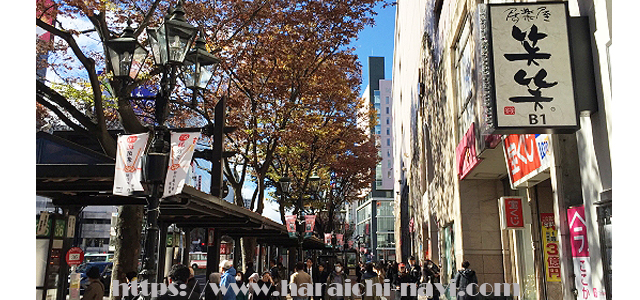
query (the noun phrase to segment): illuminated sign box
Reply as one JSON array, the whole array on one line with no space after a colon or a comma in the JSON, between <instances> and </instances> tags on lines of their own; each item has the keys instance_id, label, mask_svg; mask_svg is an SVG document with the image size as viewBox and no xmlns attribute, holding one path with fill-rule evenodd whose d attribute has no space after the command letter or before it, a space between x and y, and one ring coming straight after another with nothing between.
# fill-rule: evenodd
<instances>
[{"instance_id":1,"label":"illuminated sign box","mask_svg":"<svg viewBox=\"0 0 640 300\"><path fill-rule=\"evenodd\" d=\"M544 2L536 3L480 4L478 10L482 71L481 75L484 112L484 120L487 124L488 133L501 134L530 133L573 133L579 129L579 121L577 112L570 44L568 29L568 11L566 2Z\"/></svg>"}]
</instances>

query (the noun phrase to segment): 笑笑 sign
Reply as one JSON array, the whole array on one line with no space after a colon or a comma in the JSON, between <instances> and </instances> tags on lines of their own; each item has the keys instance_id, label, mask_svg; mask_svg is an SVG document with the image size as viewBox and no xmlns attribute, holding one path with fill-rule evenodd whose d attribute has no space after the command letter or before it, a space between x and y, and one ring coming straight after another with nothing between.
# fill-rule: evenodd
<instances>
[{"instance_id":1,"label":"\u7b11\u7b11 sign","mask_svg":"<svg viewBox=\"0 0 640 300\"><path fill-rule=\"evenodd\" d=\"M503 141L507 170L512 188L525 187L549 178L548 170L550 166L550 140L549 135L543 134L527 134L519 135L515 134L506 136Z\"/></svg>"},{"instance_id":2,"label":"\u7b11\u7b11 sign","mask_svg":"<svg viewBox=\"0 0 640 300\"><path fill-rule=\"evenodd\" d=\"M577 131L579 127L574 91L571 57L568 29L568 12L566 2L515 3L480 5L479 10L483 44L482 53L484 106L488 104L490 113L488 124L494 133L504 134L515 133L571 133Z\"/></svg>"}]
</instances>

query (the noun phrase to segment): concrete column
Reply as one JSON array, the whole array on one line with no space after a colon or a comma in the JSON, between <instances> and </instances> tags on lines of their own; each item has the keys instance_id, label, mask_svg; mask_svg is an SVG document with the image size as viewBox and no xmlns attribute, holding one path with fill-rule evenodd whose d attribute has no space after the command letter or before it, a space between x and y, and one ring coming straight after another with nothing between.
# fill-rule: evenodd
<instances>
[{"instance_id":1,"label":"concrete column","mask_svg":"<svg viewBox=\"0 0 640 300\"><path fill-rule=\"evenodd\" d=\"M207 247L207 258L206 279L208 279L210 274L219 271L220 259L220 253L221 241L222 233L220 229L216 228L214 230L214 236L213 245ZM210 289L207 289L205 295L205 300L216 300L216 297ZM209 244L209 241L206 242ZM207 236L208 239L208 233Z\"/></svg>"},{"instance_id":2,"label":"concrete column","mask_svg":"<svg viewBox=\"0 0 640 300\"><path fill-rule=\"evenodd\" d=\"M563 289L563 299L576 299L573 264L567 215L567 210L570 206L583 204L580 177L580 171L578 159L577 142L575 134L555 134L551 135L552 157L552 164L550 170L552 189L553 189L555 221L558 226L558 231L560 250L561 278Z\"/></svg>"}]
</instances>

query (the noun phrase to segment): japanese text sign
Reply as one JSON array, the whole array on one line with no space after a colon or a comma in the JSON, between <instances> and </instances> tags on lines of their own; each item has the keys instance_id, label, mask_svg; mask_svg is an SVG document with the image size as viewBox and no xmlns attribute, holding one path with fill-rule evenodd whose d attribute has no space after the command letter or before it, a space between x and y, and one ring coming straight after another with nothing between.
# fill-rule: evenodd
<instances>
[{"instance_id":1,"label":"japanese text sign","mask_svg":"<svg viewBox=\"0 0 640 300\"><path fill-rule=\"evenodd\" d=\"M543 172L550 168L550 158L549 135L543 134L529 134L517 135L515 134L506 136L503 143L509 178L512 188L526 187L530 179L536 178L539 181L547 178L538 178L541 177L549 177L549 174Z\"/></svg>"},{"instance_id":2,"label":"japanese text sign","mask_svg":"<svg viewBox=\"0 0 640 300\"><path fill-rule=\"evenodd\" d=\"M135 191L144 191L141 181L142 156L144 153L149 134L147 133L132 135L120 135L117 140L117 150L115 167L113 195L129 196Z\"/></svg>"},{"instance_id":3,"label":"japanese text sign","mask_svg":"<svg viewBox=\"0 0 640 300\"><path fill-rule=\"evenodd\" d=\"M524 202L522 197L500 197L500 209L502 225L502 229L523 229L525 224L524 218L525 214L523 206L528 204Z\"/></svg>"},{"instance_id":4,"label":"japanese text sign","mask_svg":"<svg viewBox=\"0 0 640 300\"><path fill-rule=\"evenodd\" d=\"M541 233L544 256L544 262L547 282L561 282L560 266L559 245L557 231L555 224L554 213L540 213L541 223Z\"/></svg>"},{"instance_id":5,"label":"japanese text sign","mask_svg":"<svg viewBox=\"0 0 640 300\"><path fill-rule=\"evenodd\" d=\"M490 4L479 10L486 26L481 26L488 52L482 54L484 74L489 74L483 80L492 88L488 93L491 97L492 125L496 133L518 133L575 132L579 126L575 101L570 47L568 29L568 10L565 2L547 2L545 3L528 3Z\"/></svg>"},{"instance_id":6,"label":"japanese text sign","mask_svg":"<svg viewBox=\"0 0 640 300\"><path fill-rule=\"evenodd\" d=\"M171 132L171 146L169 164L165 181L163 198L181 193L185 183L195 148L195 145L201 134L198 132L183 133L175 132Z\"/></svg>"},{"instance_id":7,"label":"japanese text sign","mask_svg":"<svg viewBox=\"0 0 640 300\"><path fill-rule=\"evenodd\" d=\"M572 252L576 288L578 291L578 299L596 299L598 295L597 291L594 293L591 282L591 268L587 228L584 205L573 207L567 210L569 226L569 235Z\"/></svg>"}]
</instances>

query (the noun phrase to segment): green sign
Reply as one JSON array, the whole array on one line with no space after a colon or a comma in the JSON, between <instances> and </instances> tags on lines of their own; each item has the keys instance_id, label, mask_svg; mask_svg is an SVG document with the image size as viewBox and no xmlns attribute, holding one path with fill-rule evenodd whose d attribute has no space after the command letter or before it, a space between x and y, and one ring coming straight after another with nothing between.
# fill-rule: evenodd
<instances>
[{"instance_id":1,"label":"green sign","mask_svg":"<svg viewBox=\"0 0 640 300\"><path fill-rule=\"evenodd\" d=\"M167 246L166 244L167 247L172 247L173 245L173 233L169 234L167 234L166 242Z\"/></svg>"},{"instance_id":2,"label":"green sign","mask_svg":"<svg viewBox=\"0 0 640 300\"><path fill-rule=\"evenodd\" d=\"M56 219L55 222L54 237L59 238L60 238L64 237L66 225L66 223L64 219Z\"/></svg>"}]
</instances>

